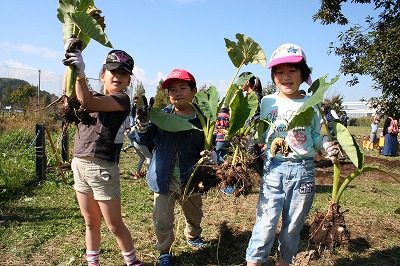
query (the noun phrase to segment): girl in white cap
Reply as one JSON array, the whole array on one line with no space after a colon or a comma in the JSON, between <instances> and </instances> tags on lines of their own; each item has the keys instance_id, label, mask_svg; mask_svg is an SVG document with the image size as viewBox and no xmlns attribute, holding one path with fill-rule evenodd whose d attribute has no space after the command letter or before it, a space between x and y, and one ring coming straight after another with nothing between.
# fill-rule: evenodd
<instances>
[{"instance_id":1,"label":"girl in white cap","mask_svg":"<svg viewBox=\"0 0 400 266\"><path fill-rule=\"evenodd\" d=\"M256 220L246 253L247 265L260 265L268 260L275 237L279 220L282 214L282 225L279 236L279 266L289 265L297 252L301 230L312 204L315 192L315 178L314 158L316 151L329 146L327 151L333 160L338 152L339 146L331 142L323 143L320 133L320 113L315 107L315 113L310 126L297 127L290 130L286 130L288 124L302 104L310 97L299 92L300 85L305 82L311 86L311 71L307 65L305 54L298 45L286 43L282 45L272 54L268 68L271 69L271 78L279 89L278 93L262 97L260 108L260 119L267 120L273 124L264 134L267 146L264 170L258 203ZM288 147L284 154L280 153L275 154L271 148L272 141L278 137L283 138Z\"/></svg>"}]
</instances>

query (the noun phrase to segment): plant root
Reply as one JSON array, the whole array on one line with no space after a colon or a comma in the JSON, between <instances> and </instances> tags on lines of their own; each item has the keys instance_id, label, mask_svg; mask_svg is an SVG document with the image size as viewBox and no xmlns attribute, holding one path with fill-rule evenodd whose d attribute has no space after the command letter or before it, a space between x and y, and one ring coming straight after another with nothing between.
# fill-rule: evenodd
<instances>
[{"instance_id":1,"label":"plant root","mask_svg":"<svg viewBox=\"0 0 400 266\"><path fill-rule=\"evenodd\" d=\"M231 164L231 160L228 159L222 164L216 172L216 176L221 180L219 184L219 188L224 188L233 187L234 189L232 193L235 197L239 197L241 195L245 196L249 194L254 186L260 185L261 181L261 177L257 171L253 168L248 167L244 164L238 163L235 166Z\"/></svg>"},{"instance_id":2,"label":"plant root","mask_svg":"<svg viewBox=\"0 0 400 266\"><path fill-rule=\"evenodd\" d=\"M341 246L347 250L350 238L350 232L347 230L343 213L347 211L341 212L339 211L340 205L335 203L330 203L329 209L326 213L318 212L313 223L311 225L309 232L309 241L308 245L315 244L317 248L318 253L320 253L327 248L333 254L335 247Z\"/></svg>"},{"instance_id":3,"label":"plant root","mask_svg":"<svg viewBox=\"0 0 400 266\"><path fill-rule=\"evenodd\" d=\"M96 122L96 118L95 118L91 116L89 111L85 109L81 108L81 103L75 98L69 98L65 96L66 98L66 102L65 100L62 107L59 111L59 115L64 119L65 119L65 122L70 124L74 123L76 124L81 123L85 125L94 125Z\"/></svg>"}]
</instances>

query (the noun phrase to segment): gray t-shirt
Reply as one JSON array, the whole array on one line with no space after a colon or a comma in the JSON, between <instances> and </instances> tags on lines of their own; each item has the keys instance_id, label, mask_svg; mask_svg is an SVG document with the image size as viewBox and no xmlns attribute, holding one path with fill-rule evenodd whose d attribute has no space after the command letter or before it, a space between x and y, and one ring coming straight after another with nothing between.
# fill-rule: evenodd
<instances>
[{"instance_id":1,"label":"gray t-shirt","mask_svg":"<svg viewBox=\"0 0 400 266\"><path fill-rule=\"evenodd\" d=\"M74 150L74 157L94 157L110 161L115 161L115 146L114 142L117 132L128 115L130 111L130 100L128 95L123 92L119 92L110 94L113 98L125 108L125 111L103 112L93 112L89 114L96 119L96 125L84 125L79 123L75 137ZM92 94L100 97L105 95L94 92Z\"/></svg>"}]
</instances>

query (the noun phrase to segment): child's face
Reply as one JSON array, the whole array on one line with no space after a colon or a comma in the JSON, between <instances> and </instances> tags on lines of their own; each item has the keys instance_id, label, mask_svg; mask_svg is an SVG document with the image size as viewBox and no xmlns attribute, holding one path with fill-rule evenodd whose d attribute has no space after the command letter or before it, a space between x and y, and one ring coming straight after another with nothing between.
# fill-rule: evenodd
<instances>
[{"instance_id":1,"label":"child's face","mask_svg":"<svg viewBox=\"0 0 400 266\"><path fill-rule=\"evenodd\" d=\"M298 99L303 98L299 92L299 88L302 82L301 71L295 67L285 64L281 64L276 66L276 71L274 77L274 81L280 91L279 95L282 97L292 99Z\"/></svg>"},{"instance_id":2,"label":"child's face","mask_svg":"<svg viewBox=\"0 0 400 266\"><path fill-rule=\"evenodd\" d=\"M111 70L113 71L106 70L102 73L101 77L101 81L104 83L105 93L106 94L117 92L125 90L127 86L129 86L130 82L130 78L131 78L129 73L123 70L119 69L115 70Z\"/></svg>"},{"instance_id":3,"label":"child's face","mask_svg":"<svg viewBox=\"0 0 400 266\"><path fill-rule=\"evenodd\" d=\"M188 85L188 81L180 80L173 80L169 85L168 91L170 99L171 104L173 104L176 108L181 109L185 109L189 107L191 107L189 103L186 102L192 102L193 98L197 91L197 88L191 89L192 88Z\"/></svg>"}]
</instances>

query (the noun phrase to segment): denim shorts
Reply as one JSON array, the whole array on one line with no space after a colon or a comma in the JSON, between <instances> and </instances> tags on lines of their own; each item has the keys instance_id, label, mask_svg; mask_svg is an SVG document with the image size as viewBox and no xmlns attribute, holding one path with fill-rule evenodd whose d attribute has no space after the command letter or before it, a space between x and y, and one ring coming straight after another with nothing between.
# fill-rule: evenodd
<instances>
[{"instance_id":1,"label":"denim shorts","mask_svg":"<svg viewBox=\"0 0 400 266\"><path fill-rule=\"evenodd\" d=\"M71 163L71 167L74 175L74 189L79 192L86 194L90 194L93 193L95 200L111 200L115 198L120 198L120 177L118 165L114 162L111 162L93 157L81 158L74 157Z\"/></svg>"},{"instance_id":2,"label":"denim shorts","mask_svg":"<svg viewBox=\"0 0 400 266\"><path fill-rule=\"evenodd\" d=\"M256 220L246 252L246 261L254 263L262 263L267 261L273 245L280 217L282 213L282 226L280 232L278 241L279 245L278 248L283 259L288 263L292 263L292 259L297 253L300 236L300 232L312 205L315 193L315 171L313 158L294 160L277 160L273 158L265 160L264 171L257 208Z\"/></svg>"}]
</instances>

